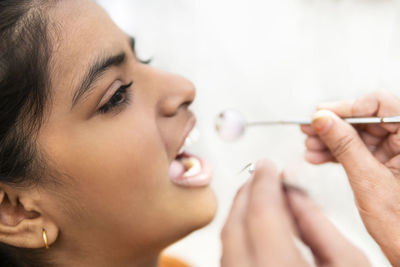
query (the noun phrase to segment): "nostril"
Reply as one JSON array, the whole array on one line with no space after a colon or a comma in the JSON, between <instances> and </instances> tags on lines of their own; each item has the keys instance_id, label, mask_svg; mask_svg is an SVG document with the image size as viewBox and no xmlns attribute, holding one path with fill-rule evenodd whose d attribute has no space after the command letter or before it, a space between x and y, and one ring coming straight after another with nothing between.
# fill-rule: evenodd
<instances>
[{"instance_id":1,"label":"nostril","mask_svg":"<svg viewBox=\"0 0 400 267\"><path fill-rule=\"evenodd\" d=\"M170 79L162 91L162 95L159 104L159 111L162 116L169 117L175 116L178 113L180 109L187 110L189 106L193 103L196 93L196 89L193 83L186 79L180 76L176 75L172 75Z\"/></svg>"},{"instance_id":2,"label":"nostril","mask_svg":"<svg viewBox=\"0 0 400 267\"><path fill-rule=\"evenodd\" d=\"M181 110L188 110L190 105L191 105L193 101L186 101L182 103L176 108L171 108L174 106L172 105L170 109L165 108L160 112L162 113L164 117L172 117L176 116L179 112Z\"/></svg>"},{"instance_id":3,"label":"nostril","mask_svg":"<svg viewBox=\"0 0 400 267\"><path fill-rule=\"evenodd\" d=\"M186 101L180 105L182 106L180 107L187 108L193 103L193 100L187 100L189 101Z\"/></svg>"}]
</instances>

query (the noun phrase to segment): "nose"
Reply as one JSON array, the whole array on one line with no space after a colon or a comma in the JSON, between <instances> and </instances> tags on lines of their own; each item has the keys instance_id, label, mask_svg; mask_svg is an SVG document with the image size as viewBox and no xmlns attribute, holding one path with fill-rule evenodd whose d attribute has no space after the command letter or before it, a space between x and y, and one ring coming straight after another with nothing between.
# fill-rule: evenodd
<instances>
[{"instance_id":1,"label":"nose","mask_svg":"<svg viewBox=\"0 0 400 267\"><path fill-rule=\"evenodd\" d=\"M185 78L181 76L175 75L171 75L165 85L159 103L159 114L165 117L171 117L176 115L180 109L188 107L194 100L196 94L196 90L194 84Z\"/></svg>"}]
</instances>

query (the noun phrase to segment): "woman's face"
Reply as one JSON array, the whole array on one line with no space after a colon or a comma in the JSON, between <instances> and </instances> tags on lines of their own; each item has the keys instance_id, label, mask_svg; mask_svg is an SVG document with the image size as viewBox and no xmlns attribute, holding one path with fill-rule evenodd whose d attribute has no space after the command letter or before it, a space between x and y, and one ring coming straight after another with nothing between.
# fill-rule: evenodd
<instances>
[{"instance_id":1,"label":"woman's face","mask_svg":"<svg viewBox=\"0 0 400 267\"><path fill-rule=\"evenodd\" d=\"M60 1L50 12L50 19L56 33L53 37L54 50L51 63L52 101L48 119L42 127L38 141L41 148L50 160L50 166L60 174L57 179L63 182L53 190L46 191L42 201L47 203L47 212L59 228L60 234L57 246L71 250L78 246L82 255L90 250L102 252L105 247L117 260L128 255L133 257L158 250L194 230L207 224L214 217L216 206L215 197L208 185L211 175L210 169L204 161L199 174L188 178L183 177L178 163L175 159L187 136L195 124L195 118L188 108L195 96L195 88L190 82L179 76L166 73L141 63L136 57L130 37L120 30L97 4L88 0Z\"/></svg>"}]
</instances>

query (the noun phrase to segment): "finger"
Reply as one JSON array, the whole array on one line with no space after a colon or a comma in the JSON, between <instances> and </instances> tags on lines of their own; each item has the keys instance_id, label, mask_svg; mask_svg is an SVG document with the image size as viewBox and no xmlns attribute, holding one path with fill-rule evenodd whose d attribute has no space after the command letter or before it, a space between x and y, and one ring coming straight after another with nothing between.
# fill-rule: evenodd
<instances>
[{"instance_id":1,"label":"finger","mask_svg":"<svg viewBox=\"0 0 400 267\"><path fill-rule=\"evenodd\" d=\"M366 95L362 97L355 100L347 100L321 104L316 108L319 110L329 110L335 113L340 117L344 118L345 117L357 117L376 116L378 112L379 108L379 103L375 92Z\"/></svg>"},{"instance_id":2,"label":"finger","mask_svg":"<svg viewBox=\"0 0 400 267\"><path fill-rule=\"evenodd\" d=\"M305 244L309 246L320 265L333 265L339 263L345 263L345 266L369 266L368 262L360 251L344 238L344 237L324 215L316 205L304 194L298 191L292 190L289 189L286 194L287 196L289 205L302 239ZM364 263L367 265L360 265L360 263Z\"/></svg>"},{"instance_id":3,"label":"finger","mask_svg":"<svg viewBox=\"0 0 400 267\"><path fill-rule=\"evenodd\" d=\"M247 206L249 197L249 191L250 181L247 181L238 191L233 201L232 206L225 225L234 228L239 228L243 226L244 217L246 213Z\"/></svg>"},{"instance_id":4,"label":"finger","mask_svg":"<svg viewBox=\"0 0 400 267\"><path fill-rule=\"evenodd\" d=\"M306 148L313 151L322 151L327 150L327 148L325 144L323 143L319 137L307 137L305 141Z\"/></svg>"},{"instance_id":5,"label":"finger","mask_svg":"<svg viewBox=\"0 0 400 267\"><path fill-rule=\"evenodd\" d=\"M381 146L377 148L373 153L374 156L379 162L384 164L388 162L391 158L388 154L387 151L387 149Z\"/></svg>"},{"instance_id":6,"label":"finger","mask_svg":"<svg viewBox=\"0 0 400 267\"><path fill-rule=\"evenodd\" d=\"M400 152L400 129L397 133L393 134L391 134L385 139L384 140L375 153L376 157L379 157L382 163L383 162L384 163L388 161L393 157L399 154Z\"/></svg>"},{"instance_id":7,"label":"finger","mask_svg":"<svg viewBox=\"0 0 400 267\"><path fill-rule=\"evenodd\" d=\"M289 216L287 212L284 200L280 178L276 167L270 161L264 160L260 160L257 164L253 179L250 185L248 209L246 219L247 231L254 247L266 248L279 247L283 248L292 242L290 235L290 227ZM264 251L259 252L264 254ZM260 234L265 233L264 235Z\"/></svg>"},{"instance_id":8,"label":"finger","mask_svg":"<svg viewBox=\"0 0 400 267\"><path fill-rule=\"evenodd\" d=\"M387 136L389 132L385 129L384 130L383 125L376 125L370 124L372 125L367 125L365 128L365 132L369 133L369 134L382 139L383 138Z\"/></svg>"},{"instance_id":9,"label":"finger","mask_svg":"<svg viewBox=\"0 0 400 267\"><path fill-rule=\"evenodd\" d=\"M366 189L370 190L369 187L374 186L382 182L380 179L382 173L386 171L384 166L378 161L374 157L362 141L353 127L339 118L333 112L321 110L314 115L312 126L319 135L321 139L327 146L336 160L342 164L349 178L351 184L356 194L360 191L364 193Z\"/></svg>"},{"instance_id":10,"label":"finger","mask_svg":"<svg viewBox=\"0 0 400 267\"><path fill-rule=\"evenodd\" d=\"M335 162L335 160L330 151L311 151L307 150L305 153L305 158L309 163L318 165L319 164L323 164L329 162Z\"/></svg>"},{"instance_id":11,"label":"finger","mask_svg":"<svg viewBox=\"0 0 400 267\"><path fill-rule=\"evenodd\" d=\"M230 266L236 267L245 266L248 264L248 256L247 241L244 232L243 225L244 215L247 207L248 195L248 191L249 183L247 183L241 187L236 195L232 205L232 207L221 233L222 249L221 266L231 267Z\"/></svg>"},{"instance_id":12,"label":"finger","mask_svg":"<svg viewBox=\"0 0 400 267\"><path fill-rule=\"evenodd\" d=\"M337 114L338 116L343 118L348 117L357 117L380 116L392 115L396 114L399 110L398 106L391 104L389 109L383 110L383 106L386 106L388 99L396 99L392 95L385 92L377 91L379 92L374 92L362 97L355 100L348 100L322 104L318 106L318 110L326 109L331 111ZM372 145L367 143L367 146L376 146L386 135L387 137L388 132L384 125L355 125L354 127L361 133L368 133L370 137L375 136L381 139L375 139Z\"/></svg>"},{"instance_id":13,"label":"finger","mask_svg":"<svg viewBox=\"0 0 400 267\"><path fill-rule=\"evenodd\" d=\"M281 189L281 184L279 175L278 171L276 167L271 161L265 160L259 160L256 165L256 169L249 189L250 191L249 201L249 205L257 204L262 203L262 207L270 206L273 208L282 205L283 201ZM264 211L264 209L261 210Z\"/></svg>"},{"instance_id":14,"label":"finger","mask_svg":"<svg viewBox=\"0 0 400 267\"><path fill-rule=\"evenodd\" d=\"M302 262L303 260L293 241L293 232L291 218L288 213L287 209L287 205L284 198L281 181L280 177L276 168L270 161L262 160L257 163L256 170L250 185L248 209L245 225L248 238L252 248L251 252L254 257L256 263L264 264L259 266L292 266L294 262Z\"/></svg>"},{"instance_id":15,"label":"finger","mask_svg":"<svg viewBox=\"0 0 400 267\"><path fill-rule=\"evenodd\" d=\"M312 136L317 136L317 134L312 127L313 126L307 125L301 125L300 127L302 132L307 135Z\"/></svg>"},{"instance_id":16,"label":"finger","mask_svg":"<svg viewBox=\"0 0 400 267\"><path fill-rule=\"evenodd\" d=\"M371 94L372 96L370 97L374 98L377 103L376 105L378 106L376 115L380 117L391 116L395 116L400 115L400 102L399 98L387 91L381 90L375 92ZM397 132L400 127L400 125L396 124L382 124L381 127L390 132L393 133ZM362 108L361 106L360 109Z\"/></svg>"},{"instance_id":17,"label":"finger","mask_svg":"<svg viewBox=\"0 0 400 267\"><path fill-rule=\"evenodd\" d=\"M394 95L389 92L383 90L379 90L357 99L352 101L344 101L329 103L322 104L318 106L318 110L327 109L335 113L340 117L359 117L376 116L380 117L391 116L395 116L400 114L400 100ZM396 124L383 124L379 126L389 132L395 132L399 129L400 125Z\"/></svg>"},{"instance_id":18,"label":"finger","mask_svg":"<svg viewBox=\"0 0 400 267\"><path fill-rule=\"evenodd\" d=\"M385 167L386 165L396 177L400 177L400 155L398 155L389 160L385 163Z\"/></svg>"},{"instance_id":19,"label":"finger","mask_svg":"<svg viewBox=\"0 0 400 267\"><path fill-rule=\"evenodd\" d=\"M288 206L286 193L290 190L296 190L301 192L299 193L307 194L307 192L302 188L297 185L293 184L290 182L288 182L288 178L290 180L292 180L293 174L289 174L289 170L285 169L281 171L282 187L284 193L284 197L286 201L287 208L289 208ZM292 234L294 237L301 238L296 225L293 219L290 220ZM290 214L288 215L291 217L292 217Z\"/></svg>"},{"instance_id":20,"label":"finger","mask_svg":"<svg viewBox=\"0 0 400 267\"><path fill-rule=\"evenodd\" d=\"M340 117L349 117L353 116L353 108L355 100L342 100L344 101L339 101L326 103L322 103L317 106L317 111L322 110L329 110L333 112L339 116Z\"/></svg>"},{"instance_id":21,"label":"finger","mask_svg":"<svg viewBox=\"0 0 400 267\"><path fill-rule=\"evenodd\" d=\"M312 125L314 129L319 135L320 139L324 142L331 152L334 157L339 161L350 174L359 173L368 173L371 169L375 170L378 165L380 167L373 156L368 150L353 127L339 118L332 112L325 110L321 110L314 115ZM365 163L373 164L371 165L366 165Z\"/></svg>"},{"instance_id":22,"label":"finger","mask_svg":"<svg viewBox=\"0 0 400 267\"><path fill-rule=\"evenodd\" d=\"M366 145L367 149L374 155L375 151L376 153L377 147L375 146ZM378 161L382 163L382 162L377 159Z\"/></svg>"},{"instance_id":23,"label":"finger","mask_svg":"<svg viewBox=\"0 0 400 267\"><path fill-rule=\"evenodd\" d=\"M363 131L362 130L359 134L364 143L368 146L378 146L383 140L383 139L367 132Z\"/></svg>"}]
</instances>

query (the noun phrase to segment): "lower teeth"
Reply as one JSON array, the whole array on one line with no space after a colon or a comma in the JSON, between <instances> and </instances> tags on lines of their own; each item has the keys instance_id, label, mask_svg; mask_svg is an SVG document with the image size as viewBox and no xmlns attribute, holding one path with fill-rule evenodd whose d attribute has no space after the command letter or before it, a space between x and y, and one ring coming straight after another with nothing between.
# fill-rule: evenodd
<instances>
[{"instance_id":1,"label":"lower teeth","mask_svg":"<svg viewBox=\"0 0 400 267\"><path fill-rule=\"evenodd\" d=\"M195 158L189 157L191 158L183 158L180 160L184 167L186 171L183 176L186 177L192 176L198 174L201 170L201 165L199 160Z\"/></svg>"}]
</instances>

